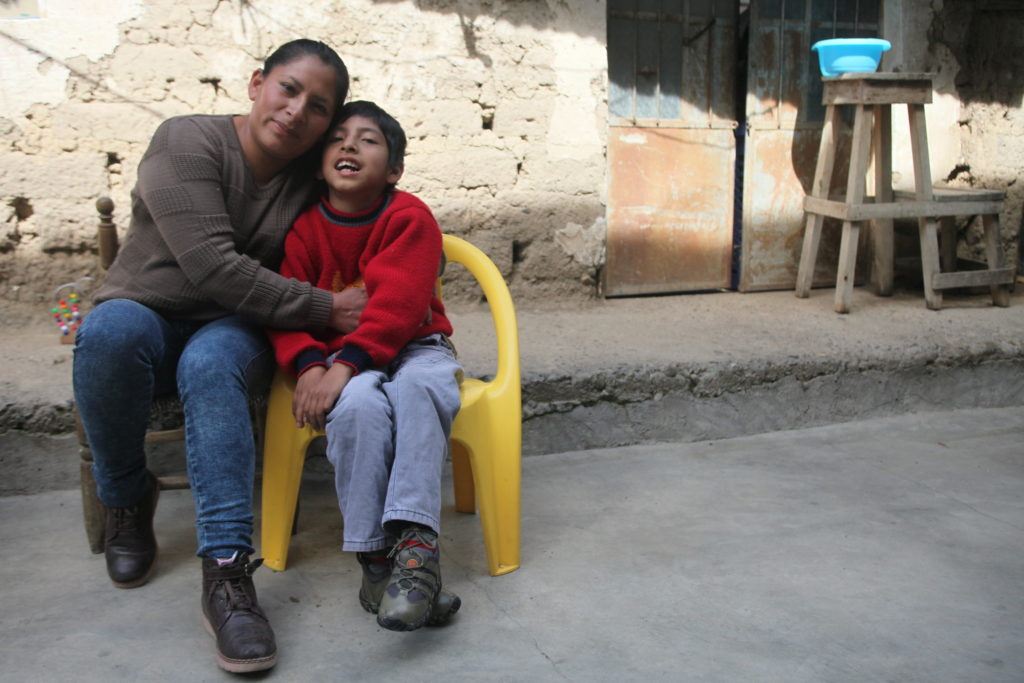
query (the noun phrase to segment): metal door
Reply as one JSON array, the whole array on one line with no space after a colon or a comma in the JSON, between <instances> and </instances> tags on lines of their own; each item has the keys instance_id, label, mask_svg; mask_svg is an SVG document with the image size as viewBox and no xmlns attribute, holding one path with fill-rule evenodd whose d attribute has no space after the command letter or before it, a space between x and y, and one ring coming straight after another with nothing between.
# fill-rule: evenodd
<instances>
[{"instance_id":1,"label":"metal door","mask_svg":"<svg viewBox=\"0 0 1024 683\"><path fill-rule=\"evenodd\" d=\"M753 0L751 4L743 176L743 200L739 289L743 291L794 288L803 233L803 199L812 183L824 116L821 80L817 56L809 50L813 43L824 38L879 35L879 0ZM839 230L824 230L815 276L815 284L834 284L838 250ZM842 188L848 153L840 146L832 187Z\"/></svg>"},{"instance_id":2,"label":"metal door","mask_svg":"<svg viewBox=\"0 0 1024 683\"><path fill-rule=\"evenodd\" d=\"M610 129L608 145L609 171L607 256L604 285L607 296L693 291L729 287L731 268L735 150L736 1L732 0L609 0L608 32Z\"/></svg>"}]
</instances>

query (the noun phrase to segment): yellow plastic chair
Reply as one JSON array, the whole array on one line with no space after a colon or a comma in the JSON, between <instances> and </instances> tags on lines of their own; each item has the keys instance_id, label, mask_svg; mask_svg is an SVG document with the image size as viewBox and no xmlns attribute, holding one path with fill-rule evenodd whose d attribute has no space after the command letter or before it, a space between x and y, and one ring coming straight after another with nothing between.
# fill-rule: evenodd
<instances>
[{"instance_id":1,"label":"yellow plastic chair","mask_svg":"<svg viewBox=\"0 0 1024 683\"><path fill-rule=\"evenodd\" d=\"M497 341L497 370L491 382L465 378L461 386L462 405L451 430L451 448L456 510L472 514L478 504L490 575L498 576L516 570L520 563L521 397L517 323L511 297L499 270L484 253L463 239L444 234L443 247L446 260L464 265L479 283L491 309ZM296 428L291 409L295 378L279 369L273 381L268 401L264 449L261 546L265 565L282 572L286 566L306 450L311 440L323 433L308 427Z\"/></svg>"}]
</instances>

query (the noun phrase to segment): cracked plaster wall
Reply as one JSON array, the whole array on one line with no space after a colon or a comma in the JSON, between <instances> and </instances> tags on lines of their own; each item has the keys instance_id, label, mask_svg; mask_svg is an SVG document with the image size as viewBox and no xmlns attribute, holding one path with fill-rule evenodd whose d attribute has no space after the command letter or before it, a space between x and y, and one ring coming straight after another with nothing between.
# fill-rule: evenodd
<instances>
[{"instance_id":1,"label":"cracked plaster wall","mask_svg":"<svg viewBox=\"0 0 1024 683\"><path fill-rule=\"evenodd\" d=\"M5 148L0 167L0 301L40 302L59 284L94 273L95 198L108 193L117 204L116 220L122 235L127 225L129 198L138 163L154 128L166 117L186 113L240 113L249 110L245 86L250 73L275 46L300 35L325 40L341 53L353 77L351 97L379 101L403 123L410 141L402 187L419 194L432 206L445 231L465 236L486 251L505 274L518 301L591 297L596 291L595 267L587 259L558 245L556 232L598 225L604 214L606 102L605 4L596 0L424 0L356 0L340 3L323 0L202 0L186 3L163 0L13 0L34 18L0 19L0 142ZM466 275L456 273L445 294L450 298L476 297Z\"/></svg>"}]
</instances>

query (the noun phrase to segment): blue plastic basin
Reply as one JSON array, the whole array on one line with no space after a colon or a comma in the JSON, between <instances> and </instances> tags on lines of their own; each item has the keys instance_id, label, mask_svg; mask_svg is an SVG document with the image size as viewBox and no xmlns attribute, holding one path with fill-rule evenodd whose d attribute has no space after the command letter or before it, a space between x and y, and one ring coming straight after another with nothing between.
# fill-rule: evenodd
<instances>
[{"instance_id":1,"label":"blue plastic basin","mask_svg":"<svg viewBox=\"0 0 1024 683\"><path fill-rule=\"evenodd\" d=\"M891 49L891 44L888 40L873 38L838 38L819 41L812 46L812 51L818 52L820 69L823 76L828 77L851 72L869 73L877 71L882 53Z\"/></svg>"}]
</instances>

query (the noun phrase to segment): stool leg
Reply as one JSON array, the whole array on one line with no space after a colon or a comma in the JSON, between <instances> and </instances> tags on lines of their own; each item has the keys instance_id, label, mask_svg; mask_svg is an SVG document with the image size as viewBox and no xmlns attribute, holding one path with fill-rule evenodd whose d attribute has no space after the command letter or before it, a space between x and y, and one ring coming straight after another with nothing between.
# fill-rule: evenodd
<instances>
[{"instance_id":1,"label":"stool leg","mask_svg":"<svg viewBox=\"0 0 1024 683\"><path fill-rule=\"evenodd\" d=\"M916 197L917 201L931 201L933 197L931 182L930 162L924 104L908 104L909 128L913 160ZM933 288L932 277L939 272L938 225L935 219L919 218L919 229L923 283L927 308L934 310L942 309L942 294Z\"/></svg>"},{"instance_id":2,"label":"stool leg","mask_svg":"<svg viewBox=\"0 0 1024 683\"><path fill-rule=\"evenodd\" d=\"M849 313L851 303L860 228L860 222L845 221L843 227L840 249L834 305L834 310L838 313Z\"/></svg>"},{"instance_id":3,"label":"stool leg","mask_svg":"<svg viewBox=\"0 0 1024 683\"><path fill-rule=\"evenodd\" d=\"M88 542L92 553L96 554L104 552L105 538L105 508L99 500L96 490L96 483L92 472L91 461L83 458L80 463L80 481L83 510L83 518Z\"/></svg>"},{"instance_id":4,"label":"stool leg","mask_svg":"<svg viewBox=\"0 0 1024 683\"><path fill-rule=\"evenodd\" d=\"M812 196L824 198L828 198L834 167L836 139L836 127L838 119L838 111L834 105L828 105L819 150L814 179L811 192ZM813 280L816 259L819 247L823 221L823 216L814 214L807 214L806 223L796 283L796 297L808 298Z\"/></svg>"},{"instance_id":5,"label":"stool leg","mask_svg":"<svg viewBox=\"0 0 1024 683\"><path fill-rule=\"evenodd\" d=\"M90 449L79 414L75 409L74 414L77 440L79 445L80 465L80 484L83 513L83 518L87 539L92 553L96 554L104 552L105 538L105 524L106 510L99 499L92 469L93 460Z\"/></svg>"},{"instance_id":6,"label":"stool leg","mask_svg":"<svg viewBox=\"0 0 1024 683\"><path fill-rule=\"evenodd\" d=\"M872 129L873 109L859 103L856 107L846 198L846 202L851 205L859 205L864 201L866 177L872 138ZM843 225L836 285L834 308L837 313L848 313L851 305L860 228L860 222L846 221Z\"/></svg>"},{"instance_id":7,"label":"stool leg","mask_svg":"<svg viewBox=\"0 0 1024 683\"><path fill-rule=\"evenodd\" d=\"M874 178L875 182L876 203L893 203L892 176L892 152L891 105L875 105L874 110L875 114L873 142L875 158ZM872 257L871 280L876 292L880 296L891 296L893 289L894 267L894 231L892 218L875 220L870 232Z\"/></svg>"},{"instance_id":8,"label":"stool leg","mask_svg":"<svg viewBox=\"0 0 1024 683\"><path fill-rule=\"evenodd\" d=\"M999 219L997 214L989 214L983 216L986 240L986 252L989 270L1003 268L1003 252L1000 240ZM1001 307L1008 307L1010 303L1009 290L1008 285L991 285L991 293L994 305Z\"/></svg>"}]
</instances>

